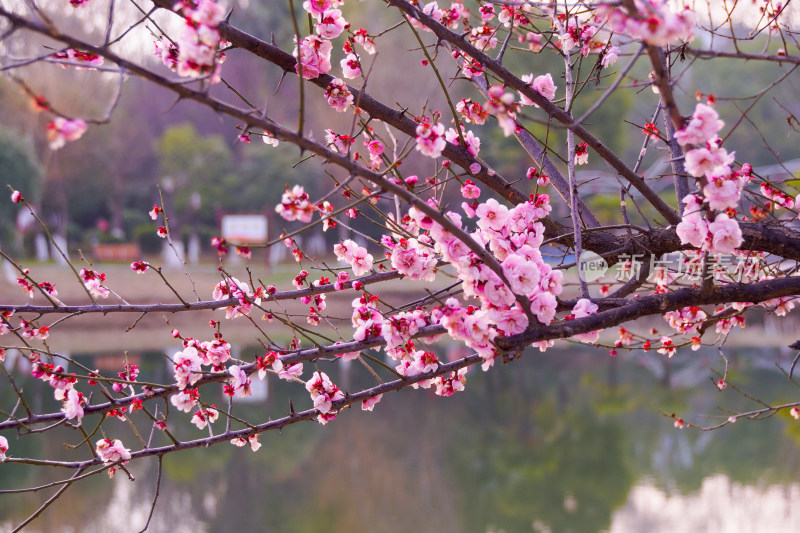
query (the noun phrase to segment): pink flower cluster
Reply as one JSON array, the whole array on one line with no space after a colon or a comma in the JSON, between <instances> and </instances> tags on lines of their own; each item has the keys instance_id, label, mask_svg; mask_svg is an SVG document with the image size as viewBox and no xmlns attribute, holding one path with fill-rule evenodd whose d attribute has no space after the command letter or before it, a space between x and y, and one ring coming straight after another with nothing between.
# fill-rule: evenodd
<instances>
[{"instance_id":1,"label":"pink flower cluster","mask_svg":"<svg viewBox=\"0 0 800 533\"><path fill-rule=\"evenodd\" d=\"M628 13L619 7L609 4L600 5L596 13L599 18L607 20L609 28L615 32L623 34L656 46L665 46L680 40L690 42L694 36L695 16L688 6L679 13L675 13L670 6L671 2L664 0L635 0L636 13Z\"/></svg>"},{"instance_id":2,"label":"pink flower cluster","mask_svg":"<svg viewBox=\"0 0 800 533\"><path fill-rule=\"evenodd\" d=\"M334 246L334 252L338 260L348 263L353 268L353 273L357 276L361 276L368 273L372 269L373 263L373 256L367 252L366 248L359 246L353 241L348 239Z\"/></svg>"},{"instance_id":3,"label":"pink flower cluster","mask_svg":"<svg viewBox=\"0 0 800 533\"><path fill-rule=\"evenodd\" d=\"M75 63L81 65L75 68L79 69L92 69L103 65L104 61L103 57L93 53L77 50L73 48L68 48L70 49L52 54L51 58L60 62ZM62 68L67 68L68 65L62 64Z\"/></svg>"},{"instance_id":4,"label":"pink flower cluster","mask_svg":"<svg viewBox=\"0 0 800 533\"><path fill-rule=\"evenodd\" d=\"M255 293L250 289L248 284L230 276L219 283L213 288L212 297L216 302L228 298L234 298L238 299L238 304L226 307L226 319L230 319L249 314L253 304L259 305L262 297L266 296L262 287L258 288Z\"/></svg>"},{"instance_id":5,"label":"pink flower cluster","mask_svg":"<svg viewBox=\"0 0 800 533\"><path fill-rule=\"evenodd\" d=\"M290 190L286 190L282 196L281 203L275 209L278 214L283 218L289 221L298 220L305 223L309 223L316 209L309 199L309 197L302 186L296 185Z\"/></svg>"},{"instance_id":6,"label":"pink flower cluster","mask_svg":"<svg viewBox=\"0 0 800 533\"><path fill-rule=\"evenodd\" d=\"M62 117L57 117L48 123L46 130L50 149L55 150L63 147L69 141L73 141L77 140L84 134L87 129L87 125L85 121L81 119L69 119Z\"/></svg>"},{"instance_id":7,"label":"pink flower cluster","mask_svg":"<svg viewBox=\"0 0 800 533\"><path fill-rule=\"evenodd\" d=\"M742 244L742 234L737 221L726 212L718 213L713 220L706 216L704 206L706 202L709 210L734 210L738 207L742 191L750 177L748 169L734 173L730 166L734 159L734 154L728 152L723 148L717 134L724 125L715 110L709 106L699 103L693 115L685 127L675 133L676 141L685 146L694 147L686 152L685 161L685 168L693 176L705 179L706 183L700 194L689 194L682 200L685 205L682 220L675 229L682 243L688 243L697 248L714 253L729 254Z\"/></svg>"},{"instance_id":8,"label":"pink flower cluster","mask_svg":"<svg viewBox=\"0 0 800 533\"><path fill-rule=\"evenodd\" d=\"M445 131L444 125L440 123L431 124L429 120L424 120L416 127L416 148L424 155L434 158L439 157L446 146L446 139L444 135Z\"/></svg>"},{"instance_id":9,"label":"pink flower cluster","mask_svg":"<svg viewBox=\"0 0 800 533\"><path fill-rule=\"evenodd\" d=\"M343 112L353 105L354 97L345 83L340 79L334 78L328 86L325 92L325 97L328 104L338 112Z\"/></svg>"},{"instance_id":10,"label":"pink flower cluster","mask_svg":"<svg viewBox=\"0 0 800 533\"><path fill-rule=\"evenodd\" d=\"M176 68L178 75L195 78L208 76L210 83L218 83L220 79L220 67L226 56L218 50L225 45L221 40L217 27L226 14L224 8L212 0L186 0L177 3L175 7L184 15L185 25L177 43L178 55ZM162 41L160 45L156 43L156 52L162 59L167 66L171 68L172 55L171 46Z\"/></svg>"},{"instance_id":11,"label":"pink flower cluster","mask_svg":"<svg viewBox=\"0 0 800 533\"><path fill-rule=\"evenodd\" d=\"M300 59L295 68L296 72L304 78L309 79L317 78L321 74L326 74L331 68L330 57L332 49L331 42L315 35L311 35L304 38L299 44L299 54L297 45L292 54Z\"/></svg>"},{"instance_id":12,"label":"pink flower cluster","mask_svg":"<svg viewBox=\"0 0 800 533\"><path fill-rule=\"evenodd\" d=\"M82 268L79 274L82 281L83 281L86 288L94 298L107 298L110 294L110 290L103 285L106 279L105 273L99 273L90 269Z\"/></svg>"},{"instance_id":13,"label":"pink flower cluster","mask_svg":"<svg viewBox=\"0 0 800 533\"><path fill-rule=\"evenodd\" d=\"M130 450L125 447L119 439L113 440L108 438L97 440L96 447L96 452L100 459L107 465L119 462L127 463L131 458Z\"/></svg>"},{"instance_id":14,"label":"pink flower cluster","mask_svg":"<svg viewBox=\"0 0 800 533\"><path fill-rule=\"evenodd\" d=\"M319 421L324 423L332 418L323 416L329 414L332 408L332 403L344 399L344 393L336 387L325 373L317 371L306 383L306 388L310 395L314 405L314 408L318 410L322 418L318 418Z\"/></svg>"}]
</instances>

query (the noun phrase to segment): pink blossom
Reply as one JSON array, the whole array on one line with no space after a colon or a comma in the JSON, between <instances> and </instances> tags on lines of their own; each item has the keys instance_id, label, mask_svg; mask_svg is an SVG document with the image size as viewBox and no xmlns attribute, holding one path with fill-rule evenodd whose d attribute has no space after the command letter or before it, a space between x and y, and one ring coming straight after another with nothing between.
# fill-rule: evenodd
<instances>
[{"instance_id":1,"label":"pink blossom","mask_svg":"<svg viewBox=\"0 0 800 533\"><path fill-rule=\"evenodd\" d=\"M202 368L202 359L195 347L191 346L186 346L183 351L176 352L173 357L173 364L175 380L180 389L185 389L188 385L192 385L197 382L201 376Z\"/></svg>"},{"instance_id":2,"label":"pink blossom","mask_svg":"<svg viewBox=\"0 0 800 533\"><path fill-rule=\"evenodd\" d=\"M538 76L532 81L527 81L535 91L548 100L551 101L555 98L557 88L550 73L546 73L546 74ZM530 99L521 94L520 93L521 102L525 105L535 105ZM526 81L524 75L522 81ZM528 75L532 78L532 74Z\"/></svg>"},{"instance_id":3,"label":"pink blossom","mask_svg":"<svg viewBox=\"0 0 800 533\"><path fill-rule=\"evenodd\" d=\"M452 395L456 392L463 391L465 387L466 379L466 375L468 368L465 367L460 369L456 372L452 372L448 377L441 376L435 380L436 388L435 393L440 396L448 397Z\"/></svg>"},{"instance_id":4,"label":"pink blossom","mask_svg":"<svg viewBox=\"0 0 800 533\"><path fill-rule=\"evenodd\" d=\"M574 161L576 165L583 165L588 163L588 150L586 142L581 142L576 149L575 154L575 159Z\"/></svg>"},{"instance_id":5,"label":"pink blossom","mask_svg":"<svg viewBox=\"0 0 800 533\"><path fill-rule=\"evenodd\" d=\"M355 54L349 54L339 62L343 73L343 77L349 79L353 79L361 75L361 69L359 60Z\"/></svg>"},{"instance_id":6,"label":"pink blossom","mask_svg":"<svg viewBox=\"0 0 800 533\"><path fill-rule=\"evenodd\" d=\"M706 199L709 203L709 207L714 210L724 210L730 208L735 209L739 203L741 192L741 188L737 179L726 179L717 177L710 179L708 183L703 189L703 193Z\"/></svg>"},{"instance_id":7,"label":"pink blossom","mask_svg":"<svg viewBox=\"0 0 800 533\"><path fill-rule=\"evenodd\" d=\"M302 186L295 185L291 190L287 189L282 196L281 204L276 206L275 211L283 218L289 221L298 220L305 223L311 222L312 216L316 210L313 204L309 201L309 197Z\"/></svg>"},{"instance_id":8,"label":"pink blossom","mask_svg":"<svg viewBox=\"0 0 800 533\"><path fill-rule=\"evenodd\" d=\"M299 362L287 365L277 358L273 363L272 368L277 373L279 378L289 381L300 377L303 372L303 366L302 362Z\"/></svg>"},{"instance_id":9,"label":"pink blossom","mask_svg":"<svg viewBox=\"0 0 800 533\"><path fill-rule=\"evenodd\" d=\"M556 297L551 292L539 291L530 297L531 301L531 311L542 324L549 325L555 317L557 305Z\"/></svg>"},{"instance_id":10,"label":"pink blossom","mask_svg":"<svg viewBox=\"0 0 800 533\"><path fill-rule=\"evenodd\" d=\"M81 119L75 119L71 120L63 117L56 117L46 126L49 143L49 147L53 150L59 149L65 145L67 141L73 141L77 140L84 134L87 129L87 125L85 121Z\"/></svg>"},{"instance_id":11,"label":"pink blossom","mask_svg":"<svg viewBox=\"0 0 800 533\"><path fill-rule=\"evenodd\" d=\"M360 28L354 32L353 36L353 40L363 48L368 54L372 55L376 53L376 49L374 41L369 36L366 30Z\"/></svg>"},{"instance_id":12,"label":"pink blossom","mask_svg":"<svg viewBox=\"0 0 800 533\"><path fill-rule=\"evenodd\" d=\"M232 365L227 369L231 377L230 383L232 388L237 392L240 397L250 396L252 394L251 387L251 382L245 371L237 365Z\"/></svg>"},{"instance_id":13,"label":"pink blossom","mask_svg":"<svg viewBox=\"0 0 800 533\"><path fill-rule=\"evenodd\" d=\"M416 129L416 148L424 155L435 158L440 156L447 144L444 135L444 125L440 123L432 124L424 122L418 125Z\"/></svg>"},{"instance_id":14,"label":"pink blossom","mask_svg":"<svg viewBox=\"0 0 800 533\"><path fill-rule=\"evenodd\" d=\"M540 277L540 273L536 264L517 254L511 254L502 263L503 272L510 285L511 289L517 294L522 295L529 295L533 293L537 290Z\"/></svg>"},{"instance_id":15,"label":"pink blossom","mask_svg":"<svg viewBox=\"0 0 800 533\"><path fill-rule=\"evenodd\" d=\"M599 307L586 298L580 298L573 309L572 315L576 319L583 318L591 315L597 313ZM599 337L599 331L593 331L591 332L575 335L574 338L585 343L595 343Z\"/></svg>"},{"instance_id":16,"label":"pink blossom","mask_svg":"<svg viewBox=\"0 0 800 533\"><path fill-rule=\"evenodd\" d=\"M668 355L669 359L673 356L676 350L673 342L670 337L666 336L662 336L660 340L662 345L657 351L662 354Z\"/></svg>"},{"instance_id":17,"label":"pink blossom","mask_svg":"<svg viewBox=\"0 0 800 533\"><path fill-rule=\"evenodd\" d=\"M317 371L306 384L306 388L309 392L314 403L314 408L323 414L327 414L332 408L332 403L336 401L344 399L344 394L333 384L325 373Z\"/></svg>"},{"instance_id":18,"label":"pink blossom","mask_svg":"<svg viewBox=\"0 0 800 533\"><path fill-rule=\"evenodd\" d=\"M185 391L175 394L170 398L170 402L179 410L185 412L190 412L197 402L198 395L197 393L197 389L192 389L194 390Z\"/></svg>"},{"instance_id":19,"label":"pink blossom","mask_svg":"<svg viewBox=\"0 0 800 533\"><path fill-rule=\"evenodd\" d=\"M382 393L377 395L373 396L363 400L361 408L366 411L372 411L374 407L382 398Z\"/></svg>"},{"instance_id":20,"label":"pink blossom","mask_svg":"<svg viewBox=\"0 0 800 533\"><path fill-rule=\"evenodd\" d=\"M480 138L474 135L472 131L464 131L462 125L462 134L466 147L468 153L476 158L480 150ZM448 142L460 146L461 144L457 131L453 128L449 128L445 133L445 137ZM480 170L480 166L478 166L478 170Z\"/></svg>"},{"instance_id":21,"label":"pink blossom","mask_svg":"<svg viewBox=\"0 0 800 533\"><path fill-rule=\"evenodd\" d=\"M319 36L325 39L333 39L339 36L344 30L348 22L342 17L342 13L338 8L324 11L318 23L316 23L315 28Z\"/></svg>"},{"instance_id":22,"label":"pink blossom","mask_svg":"<svg viewBox=\"0 0 800 533\"><path fill-rule=\"evenodd\" d=\"M508 217L508 208L500 203L494 198L489 198L485 203L479 204L476 210L476 214L479 218L478 222L478 226L483 229L491 228L496 231L500 231L504 228Z\"/></svg>"},{"instance_id":23,"label":"pink blossom","mask_svg":"<svg viewBox=\"0 0 800 533\"><path fill-rule=\"evenodd\" d=\"M149 268L149 264L143 261L136 261L130 264L132 271L138 274L144 274Z\"/></svg>"},{"instance_id":24,"label":"pink blossom","mask_svg":"<svg viewBox=\"0 0 800 533\"><path fill-rule=\"evenodd\" d=\"M122 461L124 463L131 459L130 450L125 448L119 439L113 440L107 438L96 441L96 452L102 461L107 465Z\"/></svg>"},{"instance_id":25,"label":"pink blossom","mask_svg":"<svg viewBox=\"0 0 800 533\"><path fill-rule=\"evenodd\" d=\"M205 341L200 344L201 352L204 355L202 364L216 366L220 366L230 359L231 355L230 353L231 345L219 337L211 341Z\"/></svg>"},{"instance_id":26,"label":"pink blossom","mask_svg":"<svg viewBox=\"0 0 800 533\"><path fill-rule=\"evenodd\" d=\"M67 420L75 418L79 421L84 415L84 411L82 406L83 402L83 394L73 389L69 389L66 394L66 400L62 408L62 412L63 412Z\"/></svg>"},{"instance_id":27,"label":"pink blossom","mask_svg":"<svg viewBox=\"0 0 800 533\"><path fill-rule=\"evenodd\" d=\"M219 416L219 412L212 406L207 409L200 409L193 414L191 421L199 429L204 429L209 423L213 423L217 420Z\"/></svg>"},{"instance_id":28,"label":"pink blossom","mask_svg":"<svg viewBox=\"0 0 800 533\"><path fill-rule=\"evenodd\" d=\"M741 230L737 221L728 217L725 213L718 214L713 222L709 224L708 229L712 236L710 242L709 251L713 253L724 254L732 253L736 248L740 247L743 241Z\"/></svg>"},{"instance_id":29,"label":"pink blossom","mask_svg":"<svg viewBox=\"0 0 800 533\"><path fill-rule=\"evenodd\" d=\"M160 58L163 64L174 72L177 72L178 61L180 52L177 45L170 41L166 36L163 36L159 39L154 41L154 55Z\"/></svg>"},{"instance_id":30,"label":"pink blossom","mask_svg":"<svg viewBox=\"0 0 800 533\"><path fill-rule=\"evenodd\" d=\"M618 54L620 51L619 47L615 46L610 46L603 52L603 56L601 60L601 64L604 69L614 65L618 59Z\"/></svg>"},{"instance_id":31,"label":"pink blossom","mask_svg":"<svg viewBox=\"0 0 800 533\"><path fill-rule=\"evenodd\" d=\"M684 214L682 221L676 227L676 234L684 244L688 243L697 248L702 248L706 241L708 233L708 224L706 220L699 216L686 216L687 210Z\"/></svg>"},{"instance_id":32,"label":"pink blossom","mask_svg":"<svg viewBox=\"0 0 800 533\"><path fill-rule=\"evenodd\" d=\"M104 61L104 57L95 54L74 49L75 48L70 48L64 51L55 53L51 57L58 61L63 61L85 65L85 67L76 67L77 70L93 70L93 67L98 67L103 65ZM67 65L62 64L62 68L67 68Z\"/></svg>"},{"instance_id":33,"label":"pink blossom","mask_svg":"<svg viewBox=\"0 0 800 533\"><path fill-rule=\"evenodd\" d=\"M312 79L316 78L321 74L327 73L331 69L330 58L332 47L331 42L315 35L310 35L303 39L300 43L298 56L298 47L296 46L293 52L294 57L299 57L299 63L295 69L299 75L302 66L302 77L306 79Z\"/></svg>"},{"instance_id":34,"label":"pink blossom","mask_svg":"<svg viewBox=\"0 0 800 533\"><path fill-rule=\"evenodd\" d=\"M724 122L720 120L717 112L711 107L701 103L697 103L694 114L685 127L675 133L675 138L680 144L685 146L689 144L700 145L713 138L724 126Z\"/></svg>"},{"instance_id":35,"label":"pink blossom","mask_svg":"<svg viewBox=\"0 0 800 533\"><path fill-rule=\"evenodd\" d=\"M346 84L340 79L334 78L328 86L325 92L325 97L328 104L338 112L342 112L348 109L353 103L354 99Z\"/></svg>"},{"instance_id":36,"label":"pink blossom","mask_svg":"<svg viewBox=\"0 0 800 533\"><path fill-rule=\"evenodd\" d=\"M490 50L496 47L498 42L495 29L490 24L483 24L483 25L475 27L470 31L469 38L470 42L477 48L482 51Z\"/></svg>"},{"instance_id":37,"label":"pink blossom","mask_svg":"<svg viewBox=\"0 0 800 533\"><path fill-rule=\"evenodd\" d=\"M488 113L484 109L482 105L469 99L463 99L456 104L456 110L461 116L464 121L468 123L484 124L488 117Z\"/></svg>"},{"instance_id":38,"label":"pink blossom","mask_svg":"<svg viewBox=\"0 0 800 533\"><path fill-rule=\"evenodd\" d=\"M305 0L303 3L303 8L310 14L314 17L318 18L322 16L326 10L330 9L335 5L341 4L335 0Z\"/></svg>"},{"instance_id":39,"label":"pink blossom","mask_svg":"<svg viewBox=\"0 0 800 533\"><path fill-rule=\"evenodd\" d=\"M4 462L6 459L6 453L9 449L9 445L6 437L0 435L0 462Z\"/></svg>"},{"instance_id":40,"label":"pink blossom","mask_svg":"<svg viewBox=\"0 0 800 533\"><path fill-rule=\"evenodd\" d=\"M432 252L432 249L424 246L415 239L401 239L392 251L390 259L393 267L399 272L411 279L418 280L433 281L435 278L437 260Z\"/></svg>"},{"instance_id":41,"label":"pink blossom","mask_svg":"<svg viewBox=\"0 0 800 533\"><path fill-rule=\"evenodd\" d=\"M712 146L711 148L699 148L687 151L685 155L685 168L692 176L699 177L705 175L709 177L716 175L730 175L732 172L729 166L734 160L734 153L728 154L726 150L722 148L717 148Z\"/></svg>"}]
</instances>

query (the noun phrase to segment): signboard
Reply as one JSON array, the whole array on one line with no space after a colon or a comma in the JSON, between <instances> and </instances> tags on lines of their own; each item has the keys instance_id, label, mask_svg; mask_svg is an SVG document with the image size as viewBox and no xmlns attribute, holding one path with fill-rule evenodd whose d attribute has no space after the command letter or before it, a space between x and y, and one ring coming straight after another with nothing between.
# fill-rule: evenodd
<instances>
[{"instance_id":1,"label":"signboard","mask_svg":"<svg viewBox=\"0 0 800 533\"><path fill-rule=\"evenodd\" d=\"M223 215L221 222L221 237L228 242L234 244L263 244L267 242L267 219L265 215L257 214L249 215Z\"/></svg>"}]
</instances>

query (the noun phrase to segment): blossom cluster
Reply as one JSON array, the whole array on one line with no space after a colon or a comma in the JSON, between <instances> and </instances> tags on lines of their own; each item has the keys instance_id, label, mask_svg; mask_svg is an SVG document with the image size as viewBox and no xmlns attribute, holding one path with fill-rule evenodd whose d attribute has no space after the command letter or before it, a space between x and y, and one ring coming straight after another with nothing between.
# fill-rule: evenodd
<instances>
[{"instance_id":1,"label":"blossom cluster","mask_svg":"<svg viewBox=\"0 0 800 533\"><path fill-rule=\"evenodd\" d=\"M731 168L735 155L726 151L717 135L724 125L713 107L699 103L687 125L675 133L675 139L682 145L688 148L685 158L685 169L693 176L699 179L701 191L686 196L682 201L685 205L682 220L675 229L682 242L712 253L723 254L732 252L741 245L743 237L738 222L727 212L738 207L742 190L751 178L746 168L736 173ZM727 211L718 213L712 220L706 209Z\"/></svg>"},{"instance_id":2,"label":"blossom cluster","mask_svg":"<svg viewBox=\"0 0 800 533\"><path fill-rule=\"evenodd\" d=\"M175 71L181 76L195 78L207 77L211 84L219 83L221 65L225 59L225 54L219 50L227 44L221 38L217 27L225 15L224 8L212 0L185 0L177 3L174 8L183 15L185 23L177 41L173 42L163 37L154 42L154 52L167 67Z\"/></svg>"}]
</instances>

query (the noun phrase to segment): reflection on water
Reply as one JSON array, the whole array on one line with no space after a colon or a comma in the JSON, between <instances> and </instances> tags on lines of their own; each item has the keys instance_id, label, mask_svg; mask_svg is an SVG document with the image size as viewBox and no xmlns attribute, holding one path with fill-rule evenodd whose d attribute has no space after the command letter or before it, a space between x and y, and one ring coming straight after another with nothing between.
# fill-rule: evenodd
<instances>
[{"instance_id":1,"label":"reflection on water","mask_svg":"<svg viewBox=\"0 0 800 533\"><path fill-rule=\"evenodd\" d=\"M150 531L387 532L552 532L727 531L800 531L800 512L790 507L800 494L797 476L800 466L799 432L793 419L777 417L761 422L740 422L715 433L678 430L661 413L715 413L717 404L735 408L749 405L733 391L718 392L709 381L712 365L720 366L713 352L679 354L667 365L658 353L611 359L603 352L578 349L526 354L523 360L487 373L471 371L465 393L442 399L427 391L407 390L385 396L372 414L351 409L323 428L315 424L299 424L261 437L262 447L258 453L226 444L170 455L164 458L162 485ZM120 473L113 481L99 475L76 484L42 517L32 524L31 531L138 531L146 521L155 488L156 462L147 460L132 464L133 484ZM773 366L778 352L745 350L729 353L731 381L769 402L790 399L797 391ZM273 379L258 402L237 405L235 414L251 421L286 414L290 399L298 410L311 405L303 388ZM0 497L0 532L33 512L50 493ZM63 442L75 442L73 433L61 433L46 440L28 437L12 442L12 449L36 457L63 455ZM1 488L47 483L58 472L34 471L7 464L0 466ZM374 379L360 366L340 367L322 362L320 367L345 388L353 389ZM157 353L141 353L142 379L169 380L169 371ZM181 440L201 437L185 413L172 413L174 429ZM135 439L125 422L108 421L106 431L127 441ZM57 408L42 385L41 407ZM22 385L32 389L40 385L21 376ZM10 391L0 391L3 406L9 401ZM95 355L86 355L83 362L94 367Z\"/></svg>"}]
</instances>

